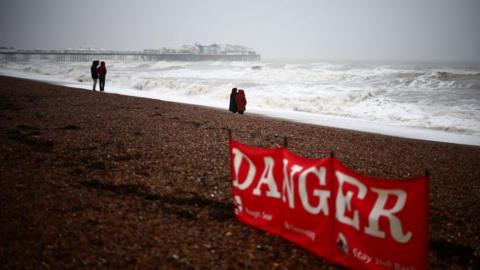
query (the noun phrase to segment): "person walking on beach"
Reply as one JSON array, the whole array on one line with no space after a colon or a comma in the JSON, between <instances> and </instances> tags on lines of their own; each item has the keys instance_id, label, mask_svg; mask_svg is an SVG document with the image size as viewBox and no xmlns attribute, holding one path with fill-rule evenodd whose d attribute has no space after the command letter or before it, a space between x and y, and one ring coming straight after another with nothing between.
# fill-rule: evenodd
<instances>
[{"instance_id":1,"label":"person walking on beach","mask_svg":"<svg viewBox=\"0 0 480 270\"><path fill-rule=\"evenodd\" d=\"M233 112L231 113L236 113L237 111L236 97L237 93L237 88L233 88L231 92L230 97L229 111Z\"/></svg>"},{"instance_id":2,"label":"person walking on beach","mask_svg":"<svg viewBox=\"0 0 480 270\"><path fill-rule=\"evenodd\" d=\"M104 91L105 84L105 80L107 72L107 71L104 60L103 62L102 60L100 67L98 69L98 73L99 81L100 91Z\"/></svg>"},{"instance_id":3,"label":"person walking on beach","mask_svg":"<svg viewBox=\"0 0 480 270\"><path fill-rule=\"evenodd\" d=\"M98 60L94 60L92 63L91 70L91 74L93 81L93 91L96 91L96 86L98 78L98 73L97 69L99 62Z\"/></svg>"},{"instance_id":4,"label":"person walking on beach","mask_svg":"<svg viewBox=\"0 0 480 270\"><path fill-rule=\"evenodd\" d=\"M244 91L243 89L239 89L237 94L236 96L236 100L237 110L239 114L243 114L246 109L246 105L247 103Z\"/></svg>"}]
</instances>

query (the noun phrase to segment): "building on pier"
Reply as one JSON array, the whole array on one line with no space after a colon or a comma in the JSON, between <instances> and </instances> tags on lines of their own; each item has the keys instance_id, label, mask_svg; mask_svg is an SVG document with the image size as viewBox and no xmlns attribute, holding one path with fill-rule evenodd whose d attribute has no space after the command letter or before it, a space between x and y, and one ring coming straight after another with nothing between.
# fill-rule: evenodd
<instances>
[{"instance_id":1,"label":"building on pier","mask_svg":"<svg viewBox=\"0 0 480 270\"><path fill-rule=\"evenodd\" d=\"M19 50L4 47L0 49L0 61L28 61L32 60L78 62L88 62L99 59L104 60L131 61L259 61L261 56L251 49L238 45L221 45L217 44L207 45L202 45L197 43L194 45L185 45L179 50L165 48L159 49L147 49L140 51L120 51L88 48L57 50L46 50L42 49L28 50Z\"/></svg>"}]
</instances>

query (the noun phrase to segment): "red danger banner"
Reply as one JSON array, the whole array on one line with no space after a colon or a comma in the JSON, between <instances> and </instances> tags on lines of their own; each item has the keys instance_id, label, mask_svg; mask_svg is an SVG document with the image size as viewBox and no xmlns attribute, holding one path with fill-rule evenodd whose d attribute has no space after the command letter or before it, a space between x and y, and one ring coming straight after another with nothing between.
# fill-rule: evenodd
<instances>
[{"instance_id":1,"label":"red danger banner","mask_svg":"<svg viewBox=\"0 0 480 270\"><path fill-rule=\"evenodd\" d=\"M280 236L293 242L331 262L355 269L427 269L428 241L428 180L425 176L406 180L377 179L361 175L348 168L334 158L309 159L293 154L285 148L270 149L250 147L230 140L231 175L236 218L242 222Z\"/></svg>"}]
</instances>

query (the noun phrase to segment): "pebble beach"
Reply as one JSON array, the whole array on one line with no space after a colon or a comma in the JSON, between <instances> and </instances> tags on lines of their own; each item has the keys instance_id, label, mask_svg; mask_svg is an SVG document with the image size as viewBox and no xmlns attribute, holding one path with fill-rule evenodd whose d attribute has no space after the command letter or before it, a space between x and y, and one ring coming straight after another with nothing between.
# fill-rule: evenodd
<instances>
[{"instance_id":1,"label":"pebble beach","mask_svg":"<svg viewBox=\"0 0 480 270\"><path fill-rule=\"evenodd\" d=\"M480 262L480 147L475 146L416 140L298 123L251 114L238 115L228 111L228 100L224 101L226 110L113 94L96 92L60 86L29 80L0 76L0 231L0 260L4 269L308 269L342 269L281 238L247 226L235 220L232 202L227 130L232 130L233 139L245 144L262 147L282 146L286 137L290 151L309 158L322 158L333 152L338 160L359 173L377 178L407 178L424 174L427 169L430 176L429 269L479 269Z\"/></svg>"}]
</instances>

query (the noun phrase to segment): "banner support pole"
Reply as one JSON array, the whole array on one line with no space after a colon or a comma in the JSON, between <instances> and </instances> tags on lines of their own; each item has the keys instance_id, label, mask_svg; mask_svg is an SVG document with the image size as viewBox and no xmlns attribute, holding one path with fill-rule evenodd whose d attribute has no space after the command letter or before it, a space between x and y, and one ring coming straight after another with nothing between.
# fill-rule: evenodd
<instances>
[{"instance_id":1,"label":"banner support pole","mask_svg":"<svg viewBox=\"0 0 480 270\"><path fill-rule=\"evenodd\" d=\"M232 139L232 130L230 129L226 130L228 131L228 138L230 142Z\"/></svg>"},{"instance_id":2,"label":"banner support pole","mask_svg":"<svg viewBox=\"0 0 480 270\"><path fill-rule=\"evenodd\" d=\"M286 137L284 137L283 145L286 149L288 146L288 138Z\"/></svg>"}]
</instances>

